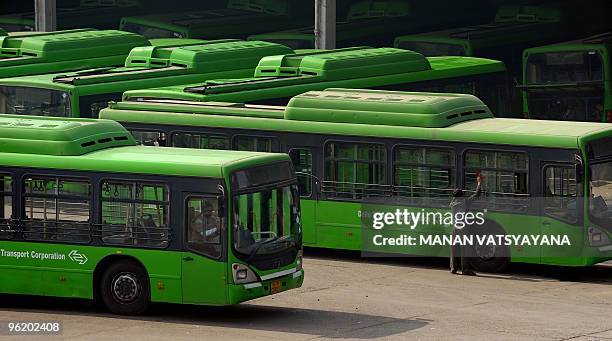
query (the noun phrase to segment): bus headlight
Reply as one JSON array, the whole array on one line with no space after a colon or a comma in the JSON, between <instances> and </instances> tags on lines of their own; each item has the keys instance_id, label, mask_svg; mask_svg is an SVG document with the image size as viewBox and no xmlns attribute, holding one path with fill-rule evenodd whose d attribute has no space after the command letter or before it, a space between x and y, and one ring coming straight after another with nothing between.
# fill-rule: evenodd
<instances>
[{"instance_id":1,"label":"bus headlight","mask_svg":"<svg viewBox=\"0 0 612 341\"><path fill-rule=\"evenodd\" d=\"M296 270L298 271L302 269L303 267L303 251L301 250L299 250L297 255L296 266Z\"/></svg>"},{"instance_id":2,"label":"bus headlight","mask_svg":"<svg viewBox=\"0 0 612 341\"><path fill-rule=\"evenodd\" d=\"M239 263L233 263L232 268L233 280L235 284L242 284L246 283L257 282L258 278L256 274L247 266Z\"/></svg>"},{"instance_id":3,"label":"bus headlight","mask_svg":"<svg viewBox=\"0 0 612 341\"><path fill-rule=\"evenodd\" d=\"M610 239L605 231L595 227L591 227L588 229L589 239L589 244L596 247L598 246L602 246L609 245L610 243Z\"/></svg>"}]
</instances>

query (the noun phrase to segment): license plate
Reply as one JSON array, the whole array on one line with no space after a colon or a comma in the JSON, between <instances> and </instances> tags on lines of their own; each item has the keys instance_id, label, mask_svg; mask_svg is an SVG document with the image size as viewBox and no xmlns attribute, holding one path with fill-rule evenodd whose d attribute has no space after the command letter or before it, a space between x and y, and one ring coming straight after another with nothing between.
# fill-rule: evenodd
<instances>
[{"instance_id":1,"label":"license plate","mask_svg":"<svg viewBox=\"0 0 612 341\"><path fill-rule=\"evenodd\" d=\"M281 291L282 291L282 287L281 282L280 280L275 280L277 281L272 281L270 285L271 291L272 294L277 293Z\"/></svg>"}]
</instances>

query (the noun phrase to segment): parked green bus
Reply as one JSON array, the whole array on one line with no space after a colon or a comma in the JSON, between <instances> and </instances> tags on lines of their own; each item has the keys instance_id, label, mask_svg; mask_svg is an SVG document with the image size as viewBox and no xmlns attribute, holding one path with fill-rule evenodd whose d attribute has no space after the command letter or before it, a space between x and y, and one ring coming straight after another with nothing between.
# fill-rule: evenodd
<instances>
[{"instance_id":1,"label":"parked green bus","mask_svg":"<svg viewBox=\"0 0 612 341\"><path fill-rule=\"evenodd\" d=\"M60 72L82 69L124 65L126 57L134 47L150 46L150 42L141 36L131 33L113 30L76 29L72 30L43 33L31 33L15 35L0 36L0 78Z\"/></svg>"},{"instance_id":2,"label":"parked green bus","mask_svg":"<svg viewBox=\"0 0 612 341\"><path fill-rule=\"evenodd\" d=\"M148 6L143 6L139 0L82 0L76 5L71 3L66 6L61 6L61 2L57 5L56 17L57 28L62 30L89 27L104 29L115 29L119 27L121 17L125 16L134 15L145 10ZM0 15L0 27L10 32L31 31L35 31L35 14L33 10L28 12Z\"/></svg>"},{"instance_id":3,"label":"parked green bus","mask_svg":"<svg viewBox=\"0 0 612 341\"><path fill-rule=\"evenodd\" d=\"M393 45L393 39L399 34L405 34L425 31L442 27L451 27L476 22L481 22L487 11L480 6L476 9L468 3L453 3L431 2L427 3L401 0L373 1L367 0L353 3L342 20L338 20L336 27L336 47L367 46L374 46L387 47ZM294 49L311 49L315 48L314 26L310 25L302 28L257 34L249 36L247 40L257 40L274 42L288 46ZM436 20L430 20L433 12L436 16Z\"/></svg>"},{"instance_id":4,"label":"parked green bus","mask_svg":"<svg viewBox=\"0 0 612 341\"><path fill-rule=\"evenodd\" d=\"M144 98L178 99L192 101L215 101L278 105L285 105L293 96L312 90L321 90L332 87L361 88L370 88L390 90L472 93L480 97L499 115L509 115L509 110L505 109L508 87L505 65L501 62L471 57L427 57L404 49L358 47L333 50L305 50L295 54L280 56L271 56L262 58L252 78L238 79L217 79L195 84L129 91L124 94L124 100L136 100Z\"/></svg>"},{"instance_id":5,"label":"parked green bus","mask_svg":"<svg viewBox=\"0 0 612 341\"><path fill-rule=\"evenodd\" d=\"M6 280L0 281L0 293L95 299L102 301L112 312L120 314L140 314L153 302L213 305L231 305L301 286L303 281L299 195L294 172L288 155L278 154L169 148L162 149L135 145L134 138L122 127L113 121L0 115L0 275Z\"/></svg>"},{"instance_id":6,"label":"parked green bus","mask_svg":"<svg viewBox=\"0 0 612 341\"><path fill-rule=\"evenodd\" d=\"M494 118L490 109L475 96L462 94L412 93L371 90L330 89L310 92L294 97L286 107L223 103L146 99L136 102L113 103L101 112L101 118L116 120L126 127L143 145L283 152L289 154L297 171L303 211L304 245L337 249L360 250L366 247L361 212L368 209L386 210L398 201L408 201L411 212L419 211L422 206L448 210L452 191L457 187L473 193L476 187L476 173L484 176L485 201L478 207L486 212L488 233L496 235L562 234L568 236L573 246L543 247L536 245L517 247L493 246L476 250L475 266L486 271L500 270L510 261L577 266L590 265L612 258L612 155L609 146L612 141L612 125ZM443 247L438 255L448 255L448 247ZM449 225L444 232L450 234Z\"/></svg>"},{"instance_id":7,"label":"parked green bus","mask_svg":"<svg viewBox=\"0 0 612 341\"><path fill-rule=\"evenodd\" d=\"M140 34L148 38L198 38L205 39L238 38L244 39L251 34L281 29L300 27L312 21L311 11L312 4L301 1L277 0L228 0L227 8L198 11L178 12L126 17L121 19L120 29Z\"/></svg>"},{"instance_id":8,"label":"parked green bus","mask_svg":"<svg viewBox=\"0 0 612 341\"><path fill-rule=\"evenodd\" d=\"M522 93L524 115L529 118L538 119L602 122L612 122L612 33L608 32L588 38L564 43L531 48L524 51L523 60L523 83L521 87Z\"/></svg>"},{"instance_id":9,"label":"parked green bus","mask_svg":"<svg viewBox=\"0 0 612 341\"><path fill-rule=\"evenodd\" d=\"M252 74L257 63L263 56L292 53L290 49L282 45L266 42L248 42L236 40L201 41L197 44L186 45L179 39L180 46L154 46L134 48L125 61L125 67L110 67L70 72L0 79L0 113L65 117L95 118L101 108L106 107L109 101L121 99L122 94L125 90L180 84L222 77L244 77Z\"/></svg>"}]
</instances>

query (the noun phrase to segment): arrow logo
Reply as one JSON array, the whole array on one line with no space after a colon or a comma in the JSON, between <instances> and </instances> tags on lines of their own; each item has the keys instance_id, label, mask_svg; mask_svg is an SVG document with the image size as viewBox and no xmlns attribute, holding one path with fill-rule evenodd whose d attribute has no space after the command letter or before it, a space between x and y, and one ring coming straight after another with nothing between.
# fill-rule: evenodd
<instances>
[{"instance_id":1,"label":"arrow logo","mask_svg":"<svg viewBox=\"0 0 612 341\"><path fill-rule=\"evenodd\" d=\"M72 250L69 254L69 258L73 261L78 263L81 265L85 264L88 260L88 259L84 254L80 254L77 250Z\"/></svg>"}]
</instances>

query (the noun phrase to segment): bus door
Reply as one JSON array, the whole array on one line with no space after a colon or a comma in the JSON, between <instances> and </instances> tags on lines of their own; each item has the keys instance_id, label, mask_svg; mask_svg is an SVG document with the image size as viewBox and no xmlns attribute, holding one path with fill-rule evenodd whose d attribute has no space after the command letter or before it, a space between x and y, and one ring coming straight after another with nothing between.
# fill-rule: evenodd
<instances>
[{"instance_id":1,"label":"bus door","mask_svg":"<svg viewBox=\"0 0 612 341\"><path fill-rule=\"evenodd\" d=\"M584 232L582 225L582 214L583 204L580 199L578 193L580 193L576 180L576 168L574 164L568 163L544 163L542 167L543 173L543 191L541 209L541 225L540 234L542 238L540 242L541 262L548 264L569 264L581 261ZM566 235L571 245L557 245L555 237L563 239ZM546 237L553 243L549 246L545 239Z\"/></svg>"},{"instance_id":2,"label":"bus door","mask_svg":"<svg viewBox=\"0 0 612 341\"><path fill-rule=\"evenodd\" d=\"M198 304L223 304L227 302L227 280L226 276L227 272L224 251L224 239L227 235L225 227L227 223L225 218L219 215L219 201L216 194L183 193L183 197L185 205L184 215L185 219L184 236L184 250L182 258L182 285L183 303Z\"/></svg>"},{"instance_id":3,"label":"bus door","mask_svg":"<svg viewBox=\"0 0 612 341\"><path fill-rule=\"evenodd\" d=\"M306 245L317 245L315 224L316 210L320 187L318 181L313 175L313 161L314 155L312 147L292 146L289 150L289 154L297 174L298 184L301 200L300 202L302 214L303 242Z\"/></svg>"}]
</instances>

